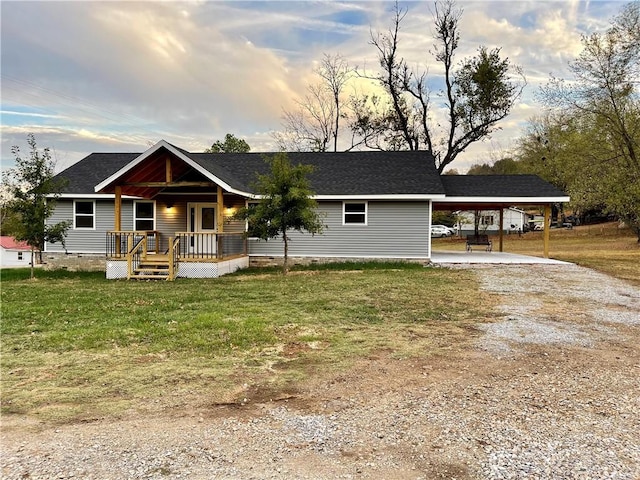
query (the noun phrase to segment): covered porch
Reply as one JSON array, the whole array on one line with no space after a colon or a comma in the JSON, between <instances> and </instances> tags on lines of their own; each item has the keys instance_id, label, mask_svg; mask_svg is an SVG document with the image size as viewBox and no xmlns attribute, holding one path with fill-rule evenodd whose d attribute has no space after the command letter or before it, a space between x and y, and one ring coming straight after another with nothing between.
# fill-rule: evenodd
<instances>
[{"instance_id":1,"label":"covered porch","mask_svg":"<svg viewBox=\"0 0 640 480\"><path fill-rule=\"evenodd\" d=\"M113 229L106 232L105 245L107 278L146 279L205 278L216 277L248 266L247 242L245 236L246 223L233 218L237 209L245 205L246 197L233 192L222 181L215 181L198 167L192 160L170 145L161 143L98 185L95 191L114 194Z\"/></svg>"},{"instance_id":2,"label":"covered porch","mask_svg":"<svg viewBox=\"0 0 640 480\"><path fill-rule=\"evenodd\" d=\"M108 279L160 279L173 280L178 277L193 278L213 278L249 266L246 237L241 233L195 232L177 232L164 240L161 231L107 231L106 241L107 261L106 274Z\"/></svg>"}]
</instances>

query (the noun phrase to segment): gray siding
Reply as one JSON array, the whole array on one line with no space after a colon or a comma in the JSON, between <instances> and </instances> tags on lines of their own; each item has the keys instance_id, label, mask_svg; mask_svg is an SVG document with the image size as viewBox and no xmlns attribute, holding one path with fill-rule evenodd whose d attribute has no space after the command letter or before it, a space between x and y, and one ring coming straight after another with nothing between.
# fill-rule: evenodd
<instances>
[{"instance_id":1,"label":"gray siding","mask_svg":"<svg viewBox=\"0 0 640 480\"><path fill-rule=\"evenodd\" d=\"M306 233L290 232L289 255L303 257L403 258L427 258L430 239L429 230L429 202L396 202L368 201L368 225L342 225L342 202L320 202L320 211L326 214L324 221L326 228L323 234L313 236ZM249 239L249 255L266 256L283 256L283 245L281 239L277 238L267 241Z\"/></svg>"},{"instance_id":2,"label":"gray siding","mask_svg":"<svg viewBox=\"0 0 640 480\"><path fill-rule=\"evenodd\" d=\"M94 223L95 229L73 229L73 200L61 199L57 201L53 215L47 220L47 224L54 224L63 221L69 221L72 225L67 234L66 241L66 250L71 253L105 253L106 237L106 232L114 229L114 200L108 199L95 201L95 214ZM132 228L132 211L133 205L131 201L123 201L122 210L122 230L128 230ZM46 243L45 252L65 252L61 243L54 244Z\"/></svg>"},{"instance_id":3,"label":"gray siding","mask_svg":"<svg viewBox=\"0 0 640 480\"><path fill-rule=\"evenodd\" d=\"M404 202L368 201L367 225L342 225L342 202L320 202L320 210L325 214L324 221L326 228L323 234L313 236L307 233L291 232L290 255L302 257L403 258L428 259L429 237L429 202ZM69 253L105 253L106 232L114 229L114 200L96 200L95 230L69 229L66 241L66 248ZM168 238L187 229L186 201L175 202L172 209L167 209L164 201L156 201L156 228L161 234L161 251L168 247ZM249 239L250 255L276 257L284 255L282 241L277 238L267 241ZM64 199L58 201L55 211L47 223L55 223L66 220L73 222L73 201ZM133 230L133 200L123 200L122 211L122 230ZM239 233L244 231L245 221L227 220L223 230L228 233ZM46 252L63 252L62 244L46 244Z\"/></svg>"},{"instance_id":4,"label":"gray siding","mask_svg":"<svg viewBox=\"0 0 640 480\"><path fill-rule=\"evenodd\" d=\"M175 237L175 232L185 232L187 225L186 217L187 213L186 208L186 203L180 202L174 203L171 209L168 209L165 202L156 201L156 230L160 232L160 251L166 251L169 247L169 237Z\"/></svg>"},{"instance_id":5,"label":"gray siding","mask_svg":"<svg viewBox=\"0 0 640 480\"><path fill-rule=\"evenodd\" d=\"M66 248L68 253L95 253L104 254L106 247L106 232L114 229L114 217L115 211L113 199L96 200L95 230L69 228L66 240ZM187 201L203 201L201 198L194 197L174 202L171 209L167 209L167 203L163 200L156 200L156 230L160 232L160 250L165 251L168 247L168 237L174 237L176 232L183 232L187 230ZM73 199L59 199L56 204L54 214L48 219L47 224L53 224L63 221L69 221L73 226ZM134 201L124 199L122 203L122 211L121 226L122 230L133 230L133 207ZM228 233L242 233L245 229L245 221L225 220L224 231ZM65 252L61 243L46 245L45 252ZM207 197L204 201L215 201L215 197ZM240 202L234 205L237 209L245 204Z\"/></svg>"}]
</instances>

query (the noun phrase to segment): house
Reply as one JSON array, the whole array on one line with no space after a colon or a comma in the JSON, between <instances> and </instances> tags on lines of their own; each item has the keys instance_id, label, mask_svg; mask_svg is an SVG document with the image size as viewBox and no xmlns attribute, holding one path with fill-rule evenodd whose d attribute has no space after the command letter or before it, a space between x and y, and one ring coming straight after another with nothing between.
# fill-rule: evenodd
<instances>
[{"instance_id":1,"label":"house","mask_svg":"<svg viewBox=\"0 0 640 480\"><path fill-rule=\"evenodd\" d=\"M168 277L214 277L246 266L277 262L283 255L282 243L276 239L268 241L246 237L247 222L235 220L232 215L239 207L260 199L253 186L257 176L268 172L263 153L231 154L192 153L161 140L143 153L94 153L59 174L68 182L48 222L55 223L65 220L72 222L64 245L45 244L48 263L81 257L106 259L107 278L135 278L162 274ZM292 232L289 255L294 261L309 262L364 259L387 259L429 262L431 255L430 227L432 210L439 207L448 209L458 204L497 202L544 204L548 202L568 201L568 197L538 177L528 176L518 179L504 179L502 186L486 186L486 180L479 180L469 195L437 173L429 152L393 152L361 151L336 153L296 152L288 154L291 162L311 165L315 168L309 179L327 229L319 235ZM511 188L514 182L521 188Z\"/></svg>"},{"instance_id":2,"label":"house","mask_svg":"<svg viewBox=\"0 0 640 480\"><path fill-rule=\"evenodd\" d=\"M500 226L500 215L502 214L504 233L514 233L526 231L529 227L529 216L525 211L515 207L507 207L500 210L486 210L460 211L456 212L457 223L456 228L460 235L475 233L476 223L480 233L493 234L497 234Z\"/></svg>"},{"instance_id":3,"label":"house","mask_svg":"<svg viewBox=\"0 0 640 480\"><path fill-rule=\"evenodd\" d=\"M14 237L8 236L0 236L0 268L13 267L28 267L31 263L31 247L24 242L17 242Z\"/></svg>"}]
</instances>

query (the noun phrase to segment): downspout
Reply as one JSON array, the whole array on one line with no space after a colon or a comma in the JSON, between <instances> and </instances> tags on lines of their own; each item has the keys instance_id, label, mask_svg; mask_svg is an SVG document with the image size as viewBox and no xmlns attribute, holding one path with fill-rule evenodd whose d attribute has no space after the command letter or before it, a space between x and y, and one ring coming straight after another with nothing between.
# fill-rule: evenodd
<instances>
[{"instance_id":1,"label":"downspout","mask_svg":"<svg viewBox=\"0 0 640 480\"><path fill-rule=\"evenodd\" d=\"M428 249L427 254L429 261L431 260L432 252L431 228L432 224L432 220L433 204L432 200L429 200L429 207L428 220L429 218L427 235L428 243Z\"/></svg>"}]
</instances>

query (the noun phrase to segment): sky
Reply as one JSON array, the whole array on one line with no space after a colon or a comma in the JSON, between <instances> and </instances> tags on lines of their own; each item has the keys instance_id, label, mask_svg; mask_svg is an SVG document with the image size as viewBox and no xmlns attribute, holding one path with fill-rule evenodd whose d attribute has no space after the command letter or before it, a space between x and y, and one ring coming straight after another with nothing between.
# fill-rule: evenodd
<instances>
[{"instance_id":1,"label":"sky","mask_svg":"<svg viewBox=\"0 0 640 480\"><path fill-rule=\"evenodd\" d=\"M391 25L394 3L390 1L121 1L0 1L0 67L1 159L3 171L13 165L12 145L27 153L26 135L33 132L39 147L49 147L59 172L93 152L142 152L162 139L189 151L201 151L230 133L246 140L256 152L277 150L272 133L282 128L282 111L295 109L296 101L304 96L307 85L316 81L313 71L324 54L341 55L352 65L372 69L377 65L376 53L370 42L372 32L385 32ZM552 75L568 78L567 63L580 52L580 35L605 31L625 1L460 1L455 4L464 10L460 25L461 41L456 60L472 57L480 45L501 49L501 55L522 68L527 84L518 103L489 140L473 145L450 166L463 173L473 164L491 162L513 149L517 138L522 135L529 119L543 112L536 94ZM433 2L399 2L408 12L402 24L399 50L410 66L427 70L436 86L442 71L429 53L433 46Z\"/></svg>"}]
</instances>

